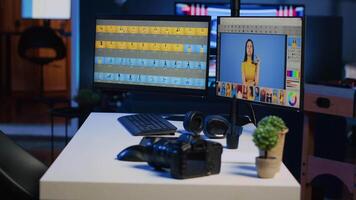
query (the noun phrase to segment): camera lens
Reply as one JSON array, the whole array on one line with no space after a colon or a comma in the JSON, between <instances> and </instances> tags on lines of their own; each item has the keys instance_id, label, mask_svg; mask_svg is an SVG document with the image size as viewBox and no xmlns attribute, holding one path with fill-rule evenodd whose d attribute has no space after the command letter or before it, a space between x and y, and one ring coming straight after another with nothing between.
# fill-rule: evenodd
<instances>
[{"instance_id":1,"label":"camera lens","mask_svg":"<svg viewBox=\"0 0 356 200\"><path fill-rule=\"evenodd\" d=\"M173 155L177 153L175 149L174 151L174 146L175 142L168 139L161 139L161 140L153 144L149 150L150 152L147 154L149 155L148 160L148 164L153 167L157 169L168 168L170 168L171 159Z\"/></svg>"}]
</instances>

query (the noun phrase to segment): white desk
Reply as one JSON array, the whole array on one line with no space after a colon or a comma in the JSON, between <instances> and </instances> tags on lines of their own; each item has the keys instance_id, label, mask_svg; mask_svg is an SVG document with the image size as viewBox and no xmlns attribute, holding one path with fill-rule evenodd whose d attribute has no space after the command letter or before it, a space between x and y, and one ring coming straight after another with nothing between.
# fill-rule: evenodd
<instances>
[{"instance_id":1,"label":"white desk","mask_svg":"<svg viewBox=\"0 0 356 200\"><path fill-rule=\"evenodd\" d=\"M259 199L269 200L282 199L296 200L300 198L300 186L285 166L281 165L281 171L272 179L257 179L254 161L258 151L251 140L251 127L245 127L243 134L240 138L239 150L230 150L224 149L220 174L198 178L179 180L170 178L170 174L154 171L145 163L117 161L115 156L123 149L140 141L141 137L132 137L116 119L123 114L113 113L92 113L67 146L40 180L40 199L111 199L134 200L180 200L184 199L207 200L216 200ZM182 130L182 122L173 122L178 128ZM225 144L225 139L219 141Z\"/></svg>"}]
</instances>

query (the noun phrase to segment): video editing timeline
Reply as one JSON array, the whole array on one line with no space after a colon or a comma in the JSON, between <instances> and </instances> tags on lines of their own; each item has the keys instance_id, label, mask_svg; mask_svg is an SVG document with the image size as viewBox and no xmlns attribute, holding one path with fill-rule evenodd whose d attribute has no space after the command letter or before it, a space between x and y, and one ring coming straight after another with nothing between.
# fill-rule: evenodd
<instances>
[{"instance_id":1,"label":"video editing timeline","mask_svg":"<svg viewBox=\"0 0 356 200\"><path fill-rule=\"evenodd\" d=\"M220 96L231 97L235 96L239 99L296 108L300 108L300 104L302 64L302 18L233 18L221 17L218 29L220 45L218 50L220 54L219 69L217 93ZM258 81L243 82L241 78L243 71L244 56L246 55L248 43L252 45L252 50L254 57L251 64L259 66L254 68L250 79L257 79ZM224 49L228 48L229 44L234 45L235 50L234 54L228 55L224 54ZM234 56L239 58L234 60L230 58ZM236 74L231 76L235 69ZM247 42L247 37L252 42ZM285 84L279 84L282 80ZM236 41L244 41L239 43Z\"/></svg>"},{"instance_id":2,"label":"video editing timeline","mask_svg":"<svg viewBox=\"0 0 356 200\"><path fill-rule=\"evenodd\" d=\"M96 32L95 69L94 78L95 82L166 87L206 90L207 63L208 48L209 22L191 21L128 20L115 20L97 19Z\"/></svg>"}]
</instances>

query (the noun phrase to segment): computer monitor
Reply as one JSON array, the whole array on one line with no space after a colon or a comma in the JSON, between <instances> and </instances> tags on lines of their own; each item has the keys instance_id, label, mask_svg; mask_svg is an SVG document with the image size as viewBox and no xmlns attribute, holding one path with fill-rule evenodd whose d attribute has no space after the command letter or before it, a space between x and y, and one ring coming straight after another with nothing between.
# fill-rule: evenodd
<instances>
[{"instance_id":1,"label":"computer monitor","mask_svg":"<svg viewBox=\"0 0 356 200\"><path fill-rule=\"evenodd\" d=\"M302 108L303 66L303 18L287 18L275 17L271 18L241 17L220 17L218 26L217 83L217 96L228 97L253 102L279 106L300 110Z\"/></svg>"},{"instance_id":2,"label":"computer monitor","mask_svg":"<svg viewBox=\"0 0 356 200\"><path fill-rule=\"evenodd\" d=\"M216 61L217 31L217 16L230 16L231 14L230 3L211 3L203 2L195 3L179 2L175 2L175 15L194 16L211 16L211 25L210 42L211 52L209 66L209 77L216 77ZM240 9L240 16L272 16L295 17L301 17L305 14L303 5L276 4L241 4Z\"/></svg>"},{"instance_id":3,"label":"computer monitor","mask_svg":"<svg viewBox=\"0 0 356 200\"><path fill-rule=\"evenodd\" d=\"M185 16L118 16L114 17L100 17L96 19L95 53L94 74L94 86L105 89L119 89L127 91L144 91L167 92L188 94L205 96L207 92L210 20L208 16L195 17Z\"/></svg>"},{"instance_id":4,"label":"computer monitor","mask_svg":"<svg viewBox=\"0 0 356 200\"><path fill-rule=\"evenodd\" d=\"M21 10L21 14L22 18L27 19L70 19L71 15L71 0L22 0Z\"/></svg>"}]
</instances>

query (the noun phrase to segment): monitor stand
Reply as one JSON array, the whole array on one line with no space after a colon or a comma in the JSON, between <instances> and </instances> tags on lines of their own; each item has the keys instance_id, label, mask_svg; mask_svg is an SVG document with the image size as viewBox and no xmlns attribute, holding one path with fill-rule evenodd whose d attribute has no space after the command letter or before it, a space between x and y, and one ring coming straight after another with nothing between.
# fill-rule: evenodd
<instances>
[{"instance_id":1,"label":"monitor stand","mask_svg":"<svg viewBox=\"0 0 356 200\"><path fill-rule=\"evenodd\" d=\"M249 116L239 117L238 120L239 123L237 123L238 110L237 106L238 107L236 96L234 94L232 101L231 100L231 105L230 120L231 128L230 132L227 133L226 138L226 144L227 144L226 148L231 149L237 149L238 147L239 142L239 138L242 132L242 126L248 123L250 123L250 119L247 117Z\"/></svg>"},{"instance_id":2,"label":"monitor stand","mask_svg":"<svg viewBox=\"0 0 356 200\"><path fill-rule=\"evenodd\" d=\"M231 0L230 3L231 7L230 5L231 9L231 16L240 16L240 0Z\"/></svg>"}]
</instances>

